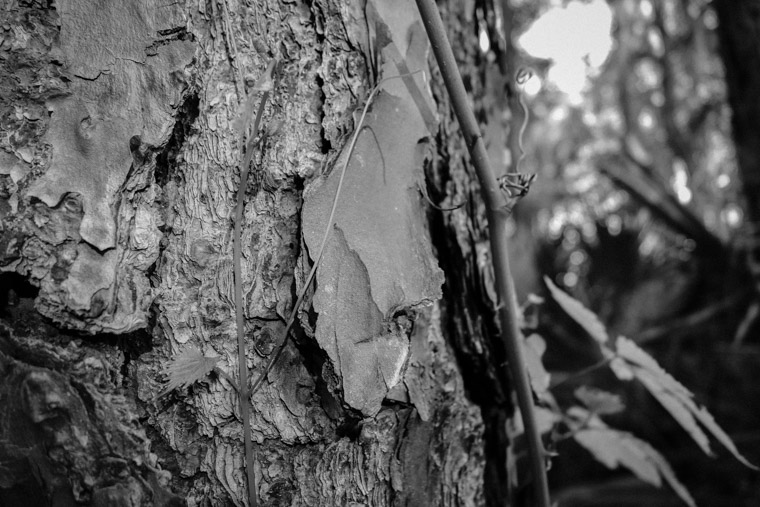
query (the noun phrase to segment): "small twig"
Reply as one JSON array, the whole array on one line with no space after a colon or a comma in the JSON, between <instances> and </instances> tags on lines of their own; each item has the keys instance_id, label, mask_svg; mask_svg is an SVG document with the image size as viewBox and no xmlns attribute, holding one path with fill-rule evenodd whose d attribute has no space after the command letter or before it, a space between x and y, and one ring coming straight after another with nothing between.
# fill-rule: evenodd
<instances>
[{"instance_id":1,"label":"small twig","mask_svg":"<svg viewBox=\"0 0 760 507\"><path fill-rule=\"evenodd\" d=\"M314 277L333 227L339 197L343 184L347 168L370 106L374 98L379 91L382 84L389 80L404 77L404 74L387 77L377 83L371 92L363 109L362 114L353 134L342 168L331 210L319 250L314 262L287 321L285 331L275 351L272 355L264 370L252 385L250 391L252 395L256 392L283 351L289 337L289 334L307 291ZM409 74L415 74L422 71L416 71Z\"/></svg>"},{"instance_id":2,"label":"small twig","mask_svg":"<svg viewBox=\"0 0 760 507\"><path fill-rule=\"evenodd\" d=\"M742 345L749 331L760 316L760 302L754 301L748 309L738 327L733 339L731 347L734 350L738 350Z\"/></svg>"},{"instance_id":3,"label":"small twig","mask_svg":"<svg viewBox=\"0 0 760 507\"><path fill-rule=\"evenodd\" d=\"M580 370L569 375L563 379L551 385L548 389L552 390L573 380L574 379L579 378L598 369L603 367L611 362L616 356L605 358L587 367Z\"/></svg>"},{"instance_id":4,"label":"small twig","mask_svg":"<svg viewBox=\"0 0 760 507\"><path fill-rule=\"evenodd\" d=\"M269 94L269 90L264 90L252 128L249 134L249 141L241 169L241 177L238 189L234 225L233 262L236 322L237 328L239 374L240 381L238 390L243 430L249 503L251 507L257 507L257 499L255 477L253 463L253 451L250 430L250 421L247 383L248 375L245 342L245 321L243 304L241 259L242 249L242 224L245 193L247 188L249 169L255 147L254 143ZM241 135L241 142L244 135L244 131Z\"/></svg>"},{"instance_id":5,"label":"small twig","mask_svg":"<svg viewBox=\"0 0 760 507\"><path fill-rule=\"evenodd\" d=\"M646 329L635 336L636 343L640 345L646 343L650 343L665 337L672 338L675 334L683 333L702 325L709 321L721 313L734 308L739 303L750 295L750 291L744 290L731 295L715 303L701 309L693 313L680 318L671 320L667 325Z\"/></svg>"},{"instance_id":6,"label":"small twig","mask_svg":"<svg viewBox=\"0 0 760 507\"><path fill-rule=\"evenodd\" d=\"M418 181L418 187L420 192L428 203L435 209L445 212L455 211L463 206L467 203L467 199L465 197L461 203L454 205L450 207L442 207L434 203L430 197L428 192L423 177L422 181Z\"/></svg>"},{"instance_id":7,"label":"small twig","mask_svg":"<svg viewBox=\"0 0 760 507\"><path fill-rule=\"evenodd\" d=\"M547 455L540 437L533 404L533 396L522 351L521 336L518 323L516 294L508 260L507 221L510 209L505 209L504 196L491 168L484 142L474 114L470 108L466 92L442 21L434 0L416 0L417 4L455 113L462 129L472 162L478 177L486 207L495 279L502 306L498 312L500 318L502 338L509 363L509 367L523 421L529 449L531 466L534 478L535 495L534 504L539 507L550 507L548 484L544 461Z\"/></svg>"}]
</instances>

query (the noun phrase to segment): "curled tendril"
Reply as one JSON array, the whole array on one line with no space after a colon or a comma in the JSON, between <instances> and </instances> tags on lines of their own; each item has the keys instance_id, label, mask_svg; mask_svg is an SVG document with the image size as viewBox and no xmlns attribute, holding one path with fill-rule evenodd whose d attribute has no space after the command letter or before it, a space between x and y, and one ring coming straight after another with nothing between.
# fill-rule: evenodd
<instances>
[{"instance_id":1,"label":"curled tendril","mask_svg":"<svg viewBox=\"0 0 760 507\"><path fill-rule=\"evenodd\" d=\"M515 81L517 85L522 87L524 84L534 76L534 70L529 67L520 67L517 71L515 75Z\"/></svg>"},{"instance_id":2,"label":"curled tendril","mask_svg":"<svg viewBox=\"0 0 760 507\"><path fill-rule=\"evenodd\" d=\"M521 164L525 156L525 152L523 142L524 135L530 118L530 111L525 101L524 86L534 75L534 70L529 67L520 67L515 74L514 80L516 85L518 99L523 111L523 119L518 135L517 141L520 154L515 165L514 172L510 172L506 174L498 179L499 185L502 191L506 194L507 198L505 206L506 211L510 213L517 200L527 194L531 184L535 180L536 174L524 174L520 172Z\"/></svg>"},{"instance_id":3,"label":"curled tendril","mask_svg":"<svg viewBox=\"0 0 760 507\"><path fill-rule=\"evenodd\" d=\"M515 82L518 88L519 102L523 110L524 116L518 137L518 146L520 150L520 155L516 164L515 170L519 173L521 164L525 156L525 152L523 142L524 135L530 118L530 113L526 103L523 89L524 85L534 76L534 70L529 67L520 67L515 74Z\"/></svg>"}]
</instances>

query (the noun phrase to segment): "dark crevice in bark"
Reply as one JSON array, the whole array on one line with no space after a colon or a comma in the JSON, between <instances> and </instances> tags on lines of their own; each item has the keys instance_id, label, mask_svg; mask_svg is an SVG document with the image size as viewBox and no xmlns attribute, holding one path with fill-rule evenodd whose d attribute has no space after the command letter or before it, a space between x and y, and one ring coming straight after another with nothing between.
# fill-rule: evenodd
<instances>
[{"instance_id":1,"label":"dark crevice in bark","mask_svg":"<svg viewBox=\"0 0 760 507\"><path fill-rule=\"evenodd\" d=\"M154 178L157 185L163 188L171 181L180 179L177 169L177 159L187 138L195 129L195 122L200 113L200 96L196 90L187 95L177 111L176 119L171 136L161 152L156 155ZM159 247L159 254L154 263L145 271L151 287L157 287L157 279L156 272L163 256L163 252L167 244L166 235L168 226L162 223L158 228L164 234ZM172 205L166 199L165 193L156 204L164 208ZM148 329L153 329L155 324L155 311L152 307Z\"/></svg>"},{"instance_id":2,"label":"dark crevice in bark","mask_svg":"<svg viewBox=\"0 0 760 507\"><path fill-rule=\"evenodd\" d=\"M352 427L355 423L350 420L349 415L341 405L341 398L338 393L333 392L324 377L325 368L330 368L329 358L326 353L313 338L309 337L301 326L295 325L297 329L292 332L294 337L293 342L300 352L304 366L314 379L315 383L314 391L319 398L322 407L326 414L340 425L347 424ZM309 319L312 323L316 323L316 314L310 312Z\"/></svg>"},{"instance_id":3,"label":"dark crevice in bark","mask_svg":"<svg viewBox=\"0 0 760 507\"><path fill-rule=\"evenodd\" d=\"M319 135L320 141L320 150L323 155L329 155L333 150L332 144L326 135L324 126L325 114L324 108L326 97L324 90L325 81L323 76L319 72L315 72L315 76L317 87L319 91L318 97L319 103L317 107L319 116L318 120L321 127ZM305 3L309 8L311 15L311 21L315 27L324 26L324 14L320 5L312 0ZM317 29L314 32L316 39L316 43L315 47L317 54L315 61L316 65L321 65L324 55L324 46L326 43L326 37L323 30Z\"/></svg>"},{"instance_id":4,"label":"dark crevice in bark","mask_svg":"<svg viewBox=\"0 0 760 507\"><path fill-rule=\"evenodd\" d=\"M187 137L195 128L194 124L200 113L200 97L196 90L188 95L178 109L175 123L172 134L163 151L157 155L156 160L155 179L157 184L162 187L166 185L175 175L177 163L177 157L181 150Z\"/></svg>"},{"instance_id":5,"label":"dark crevice in bark","mask_svg":"<svg viewBox=\"0 0 760 507\"><path fill-rule=\"evenodd\" d=\"M143 329L124 335L124 339L119 342L119 347L124 355L124 361L121 366L122 383L125 384L130 380L130 373L129 368L132 362L136 362L142 355L153 350L153 339L149 331ZM147 328L152 330L152 327Z\"/></svg>"},{"instance_id":6,"label":"dark crevice in bark","mask_svg":"<svg viewBox=\"0 0 760 507\"><path fill-rule=\"evenodd\" d=\"M332 392L324 376L327 368L331 368L329 358L313 337L313 332L308 332L297 318L293 328L290 332L293 344L298 350L304 366L314 380L315 384L314 391L327 415L339 425L353 426L358 423L350 418L341 404L341 396L337 393ZM298 195L300 200L300 206L303 206L303 192L305 188L305 180L296 174L292 181L292 191ZM316 329L317 315L310 307L310 302L303 304L305 318L308 322L307 326L312 330ZM292 255L296 259L302 255L309 255L304 243L297 245L294 241ZM297 237L303 238L303 223L299 212ZM296 301L298 291L295 282L291 285L291 301ZM311 266L305 264L304 269L308 271ZM346 430L347 434L342 436L347 436L352 431Z\"/></svg>"},{"instance_id":7,"label":"dark crevice in bark","mask_svg":"<svg viewBox=\"0 0 760 507\"><path fill-rule=\"evenodd\" d=\"M505 359L506 354L499 341L490 339L498 333L492 311L479 295L485 293L479 286L478 272L471 255L465 256L456 240L455 233L446 222L442 211L431 211L429 219L432 243L437 252L439 264L446 276L441 304L441 323L444 335L454 351L468 397L473 402L480 407L484 426L484 449L485 463L483 491L488 506L503 506L507 503L506 451L508 440L505 431L505 422L510 409L510 402L502 387L507 384L500 377L500 365ZM438 175L429 177L429 181L435 181L443 188L448 177L448 163L441 161ZM471 196L466 207L474 213ZM478 343L484 348L484 352L478 353Z\"/></svg>"},{"instance_id":8,"label":"dark crevice in bark","mask_svg":"<svg viewBox=\"0 0 760 507\"><path fill-rule=\"evenodd\" d=\"M358 441L362 428L362 419L359 417L348 417L337 427L336 432L337 437L342 438L347 438L352 441Z\"/></svg>"},{"instance_id":9,"label":"dark crevice in bark","mask_svg":"<svg viewBox=\"0 0 760 507\"><path fill-rule=\"evenodd\" d=\"M434 246L439 253L439 264L446 274L443 302L443 324L447 337L453 346L469 398L480 406L495 404L499 399L503 403L506 397L499 384L495 382L494 375L498 375L495 363L503 361L503 351L488 339L499 332L493 320L492 311L479 299L480 290L468 274L477 274L477 268L472 261L464 256L443 221L434 218L431 223L431 234ZM478 344L488 349L481 353L477 353Z\"/></svg>"},{"instance_id":10,"label":"dark crevice in bark","mask_svg":"<svg viewBox=\"0 0 760 507\"><path fill-rule=\"evenodd\" d=\"M185 477L177 458L177 454L166 439L150 422L151 417L144 416L140 419L141 427L145 429L146 436L151 443L151 452L157 455L162 469L170 473L169 488L176 494L184 498L188 494L192 482L192 478ZM188 417L186 413L181 414L182 406L181 404L177 412L179 418L180 414ZM188 505L183 502L182 506Z\"/></svg>"},{"instance_id":11,"label":"dark crevice in bark","mask_svg":"<svg viewBox=\"0 0 760 507\"><path fill-rule=\"evenodd\" d=\"M320 149L323 155L329 155L333 150L332 144L326 136L324 126L324 109L325 95L323 91L324 79L317 73L316 78L317 84L320 91L319 94L320 101L319 110L320 115L319 118L319 122L321 126L320 133Z\"/></svg>"},{"instance_id":12,"label":"dark crevice in bark","mask_svg":"<svg viewBox=\"0 0 760 507\"><path fill-rule=\"evenodd\" d=\"M51 10L55 10L55 4L54 0L19 0L19 6L24 7L36 9Z\"/></svg>"},{"instance_id":13,"label":"dark crevice in bark","mask_svg":"<svg viewBox=\"0 0 760 507\"><path fill-rule=\"evenodd\" d=\"M110 359L112 367L119 372L120 379L115 378L111 380L124 388L129 387L134 380L130 373L130 365L134 362L138 361L141 356L153 349L153 340L151 335L146 329L140 329L135 331L123 334L103 333L92 335L87 335L74 332L73 336L80 337L86 342L87 347L98 351ZM121 357L112 353L116 349L121 353ZM118 358L122 360L118 363L114 360Z\"/></svg>"},{"instance_id":14,"label":"dark crevice in bark","mask_svg":"<svg viewBox=\"0 0 760 507\"><path fill-rule=\"evenodd\" d=\"M484 435L484 454L486 461L484 472L484 495L486 499L486 505L492 507L508 505L507 501L509 497L507 471L507 447L509 443L506 431L507 414L505 407L493 405L489 406L480 405L485 428Z\"/></svg>"},{"instance_id":15,"label":"dark crevice in bark","mask_svg":"<svg viewBox=\"0 0 760 507\"><path fill-rule=\"evenodd\" d=\"M9 307L14 307L19 306L21 299L35 299L40 290L30 283L27 278L17 273L8 272L6 273L0 273L0 317L4 317Z\"/></svg>"}]
</instances>

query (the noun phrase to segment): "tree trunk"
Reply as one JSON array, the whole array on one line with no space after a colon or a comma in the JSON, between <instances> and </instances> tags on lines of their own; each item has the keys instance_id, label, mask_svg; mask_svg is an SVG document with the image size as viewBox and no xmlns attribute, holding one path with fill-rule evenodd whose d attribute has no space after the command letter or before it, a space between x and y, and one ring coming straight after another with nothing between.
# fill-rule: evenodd
<instances>
[{"instance_id":1,"label":"tree trunk","mask_svg":"<svg viewBox=\"0 0 760 507\"><path fill-rule=\"evenodd\" d=\"M753 276L756 290L760 292L760 229L758 225L760 221L760 168L760 99L758 95L760 88L760 2L753 0L734 2L719 0L713 4L719 18L718 31L725 72L729 103L732 110L732 132L736 148L738 165L744 196L746 200L746 211L752 237L748 264ZM755 322L757 319L757 305L755 305Z\"/></svg>"},{"instance_id":2,"label":"tree trunk","mask_svg":"<svg viewBox=\"0 0 760 507\"><path fill-rule=\"evenodd\" d=\"M509 404L499 373L505 355L486 338L496 332L486 286L484 214L445 95L428 62L428 42L413 4L404 0L351 2L337 0L240 2L228 0L175 3L4 0L0 45L2 132L0 139L0 275L3 313L0 328L0 505L247 505L242 423L250 424L254 442L256 490L260 505L478 505L504 503L504 410ZM331 233L318 270L311 304L300 310L298 331L251 401L251 421L241 421L234 381L238 365L233 289L232 231L242 159L239 125L248 122L261 95L255 86L271 62L277 61L275 85L263 117L263 139L253 159L244 208L242 265L248 366L254 377L263 372L325 233ZM217 358L217 372L161 397L167 364L192 349ZM452 1L448 17L465 76L476 77L480 63L472 47L472 8ZM375 81L405 73L405 77L384 81L349 160L348 146L361 107ZM445 215L426 206L427 187L450 200L470 199L465 208ZM333 226L328 218L344 162L348 164ZM475 99L484 91L472 83ZM470 372L463 381L458 364Z\"/></svg>"}]
</instances>

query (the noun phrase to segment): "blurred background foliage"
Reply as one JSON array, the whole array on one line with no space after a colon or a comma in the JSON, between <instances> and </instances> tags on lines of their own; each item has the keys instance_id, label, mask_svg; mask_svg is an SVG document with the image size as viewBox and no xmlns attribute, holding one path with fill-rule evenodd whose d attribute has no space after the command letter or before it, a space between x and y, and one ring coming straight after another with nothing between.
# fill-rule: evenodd
<instances>
[{"instance_id":1,"label":"blurred background foliage","mask_svg":"<svg viewBox=\"0 0 760 507\"><path fill-rule=\"evenodd\" d=\"M501 166L514 168L521 154L517 138L523 121L521 99L529 112L519 171L539 175L529 194L515 207L512 254L521 303L530 293L545 294L541 276L546 275L598 314L613 335L624 335L645 346L668 371L697 394L751 462L760 463L760 362L757 280L752 273L756 232L748 206L733 133L725 64L720 53L719 18L711 2L699 0L534 1L520 0L477 0L474 5L478 18L478 44L483 57L513 74L518 67L532 68L533 76L520 86L510 85L513 95L508 108L509 150L490 149ZM760 480L719 450L716 459L705 458L654 400L642 391L615 381L603 368L577 377L574 373L600 361L597 346L548 299L541 309L539 329L548 344L545 360L555 383L566 379L555 395L570 398L575 387L590 383L622 395L630 410L606 420L647 440L664 453L701 506L760 505ZM562 506L680 505L674 494L642 485L624 473L609 472L571 443L561 447L551 475Z\"/></svg>"}]
</instances>

